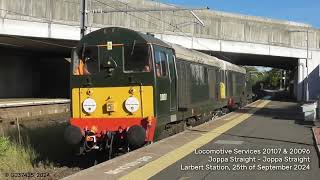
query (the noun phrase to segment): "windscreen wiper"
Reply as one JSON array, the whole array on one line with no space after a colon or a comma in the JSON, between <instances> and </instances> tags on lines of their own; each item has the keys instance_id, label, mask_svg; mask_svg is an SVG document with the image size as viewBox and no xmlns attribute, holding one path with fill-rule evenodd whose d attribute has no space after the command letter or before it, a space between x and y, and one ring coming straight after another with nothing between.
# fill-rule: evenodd
<instances>
[{"instance_id":1,"label":"windscreen wiper","mask_svg":"<svg viewBox=\"0 0 320 180\"><path fill-rule=\"evenodd\" d=\"M136 43L136 40L134 40L131 53L131 57L133 54Z\"/></svg>"}]
</instances>

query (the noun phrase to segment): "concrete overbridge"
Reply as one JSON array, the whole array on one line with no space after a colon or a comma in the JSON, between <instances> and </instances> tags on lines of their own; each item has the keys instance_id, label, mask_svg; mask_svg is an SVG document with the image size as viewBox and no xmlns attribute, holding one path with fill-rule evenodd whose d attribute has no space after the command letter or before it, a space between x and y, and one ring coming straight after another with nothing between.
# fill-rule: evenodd
<instances>
[{"instance_id":1,"label":"concrete overbridge","mask_svg":"<svg viewBox=\"0 0 320 180\"><path fill-rule=\"evenodd\" d=\"M139 31L152 33L160 39L211 54L240 65L253 65L266 66L289 69L295 72L294 83L295 95L299 101L304 99L305 85L307 74L310 93L310 99L314 99L320 94L319 81L320 47L320 30L307 24L227 13L209 10L198 10L194 11L203 22L205 26L200 25L197 19L188 11L169 11L164 9L179 9L175 6L164 4L158 2L141 0L130 0L126 1L114 0L89 0L88 5L88 32L107 26L117 26L130 28ZM2 0L0 6L0 44L2 51L1 65L0 98L23 97L68 97L68 91L64 85L54 94L41 94L41 86L45 86L45 89L51 89L56 86L48 84L44 85L28 77L34 77L39 76L43 79L49 79L68 84L68 78L52 78L52 76L69 75L65 58L69 58L70 49L80 38L80 0L39 0L35 1L21 0ZM56 64L52 69L58 70L50 73L40 70L42 66L37 66L38 62L44 64ZM28 69L25 65L28 59L32 59L34 63L30 66L29 70L22 74L18 72L21 66ZM102 10L109 13L98 14L92 12L96 10ZM7 81L24 82L13 85L8 85ZM149 12L136 10L141 8L154 10ZM18 90L27 86L29 90L23 92ZM38 74L33 73L35 69L39 69Z\"/></svg>"},{"instance_id":2,"label":"concrete overbridge","mask_svg":"<svg viewBox=\"0 0 320 180\"><path fill-rule=\"evenodd\" d=\"M311 122L302 121L305 115L300 112L300 103L284 100L282 94L278 98L259 100L239 110L196 127L189 127L186 131L80 172L64 179L212 179L235 179L247 179L251 177L258 179L302 179L306 177L310 179L319 179L320 173L318 166L319 162L310 127ZM104 27L119 26L150 33L163 40L201 51L225 60L241 65L267 66L293 71L294 92L297 100L305 100L305 91L308 86L310 93L310 99L315 99L320 93L320 30L307 24L234 14L209 10L194 10L205 26L200 25L197 19L188 11L167 11L166 8L172 9L178 7L153 1L141 0L88 0L88 32ZM80 40L80 0L0 0L0 123L5 122L1 118L22 118L31 114L40 115L44 113L60 113L69 111L69 81L70 69L68 59L71 55L70 50ZM235 153L236 149L259 151L266 149L281 151L276 158L285 160L287 150L297 149L305 154L294 154L293 158L305 158L298 168L311 168L306 170L295 171L291 169L275 171L240 169L233 170L233 162L222 163L210 162L210 154L196 154L209 151L217 152L225 150L234 154L212 154L220 160L244 157ZM240 163L249 168L258 165L268 168L268 162L261 162L264 157L260 154L254 154L247 152L245 156L257 159L250 164ZM295 168L295 162L275 164L271 168L283 168L276 165L283 165L287 168ZM139 8L154 10L149 12L137 12ZM94 9L108 12L103 14L93 13ZM222 164L225 170L212 170ZM6 125L0 124L1 135ZM208 165L212 168L201 170Z\"/></svg>"}]
</instances>

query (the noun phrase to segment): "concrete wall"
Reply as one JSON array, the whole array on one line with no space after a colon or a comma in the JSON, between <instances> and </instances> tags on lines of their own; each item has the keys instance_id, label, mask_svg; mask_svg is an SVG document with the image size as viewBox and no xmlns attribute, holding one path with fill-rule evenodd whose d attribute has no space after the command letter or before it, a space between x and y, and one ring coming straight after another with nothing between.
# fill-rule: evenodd
<instances>
[{"instance_id":1,"label":"concrete wall","mask_svg":"<svg viewBox=\"0 0 320 180\"><path fill-rule=\"evenodd\" d=\"M38 87L38 92L33 95L35 96L53 98L69 98L69 79L70 66L69 62L62 57L49 58L47 57L40 57L37 64L34 65L34 69L37 71L38 75L37 77L39 82L37 85Z\"/></svg>"},{"instance_id":2,"label":"concrete wall","mask_svg":"<svg viewBox=\"0 0 320 180\"><path fill-rule=\"evenodd\" d=\"M305 99L306 94L305 92L306 84L305 86L305 81L304 81L306 77L306 59L299 59L298 62L298 66L297 70L298 69L296 73L297 73L297 100L301 101L301 100Z\"/></svg>"},{"instance_id":3,"label":"concrete wall","mask_svg":"<svg viewBox=\"0 0 320 180\"><path fill-rule=\"evenodd\" d=\"M313 52L309 53L313 55L309 56L308 62L306 62L306 59L299 59L299 63L297 75L297 99L300 100L304 100L306 97L307 86L308 86L309 92L309 99L312 100L316 100L320 94L320 68L319 70L320 62L320 52L318 51L311 51Z\"/></svg>"},{"instance_id":4,"label":"concrete wall","mask_svg":"<svg viewBox=\"0 0 320 180\"><path fill-rule=\"evenodd\" d=\"M309 79L309 83L310 99L317 99L318 96L320 96L320 68L319 70L320 62L320 52L318 51L316 51L312 53L312 56L308 63L308 70L309 74L308 79Z\"/></svg>"},{"instance_id":5,"label":"concrete wall","mask_svg":"<svg viewBox=\"0 0 320 180\"><path fill-rule=\"evenodd\" d=\"M95 30L102 27L109 26L118 26L127 27L142 31L160 34L170 34L203 38L267 44L289 47L293 47L306 48L306 31L309 31L309 48L320 48L320 30L305 24L250 16L247 16L216 11L206 11L195 11L198 16L203 20L206 26L203 27L196 23L195 19L188 11L176 12L167 11L159 12L127 12L116 12L104 14L89 14L89 30ZM0 17L3 21L10 20L36 21L48 23L49 29L54 29L58 25L65 25L79 27L80 9L79 0L1 0L1 9L5 9L9 11L0 11ZM102 9L111 11L138 8L173 8L171 7L154 1L136 0L130 0L121 2L112 0L102 0L106 5L93 1L89 1L89 10ZM127 1L130 5L126 5Z\"/></svg>"},{"instance_id":6,"label":"concrete wall","mask_svg":"<svg viewBox=\"0 0 320 180\"><path fill-rule=\"evenodd\" d=\"M118 13L96 14L90 16L89 20L92 24L93 30L95 27L114 26L120 26L129 27L137 30L161 34L170 34L203 38L226 40L245 42L249 42L275 45L289 47L306 47L306 31L309 31L309 48L320 48L320 31L306 24L263 18L228 13L215 11L195 11L198 16L204 21L205 27L195 23L196 21L194 17L188 12L168 12L136 13L129 13L127 14L122 12ZM130 7L139 8L143 7L152 8L167 7L158 3L154 3L146 1L141 1L138 5L133 3L138 1L131 0L129 6L110 0L103 1L114 8L104 6L103 9L112 10L117 10L130 9ZM97 3L91 3L91 9L101 9L101 4Z\"/></svg>"},{"instance_id":7,"label":"concrete wall","mask_svg":"<svg viewBox=\"0 0 320 180\"><path fill-rule=\"evenodd\" d=\"M32 65L27 61L30 61L30 59L25 57L17 56L1 56L0 59L0 98L21 97L32 97L32 96L33 89L32 84L36 82L33 81L33 76Z\"/></svg>"},{"instance_id":8,"label":"concrete wall","mask_svg":"<svg viewBox=\"0 0 320 180\"><path fill-rule=\"evenodd\" d=\"M63 103L61 104L49 104L45 105L29 106L14 107L4 108L0 108L0 119L4 121L5 121L4 124L11 122L11 120L15 120L15 118L23 119L24 120L31 119L37 117L42 117L53 114L66 113L70 111L70 107L69 103ZM4 125L2 124L4 123L0 123L0 127ZM0 130L0 134L1 136L1 132Z\"/></svg>"}]
</instances>

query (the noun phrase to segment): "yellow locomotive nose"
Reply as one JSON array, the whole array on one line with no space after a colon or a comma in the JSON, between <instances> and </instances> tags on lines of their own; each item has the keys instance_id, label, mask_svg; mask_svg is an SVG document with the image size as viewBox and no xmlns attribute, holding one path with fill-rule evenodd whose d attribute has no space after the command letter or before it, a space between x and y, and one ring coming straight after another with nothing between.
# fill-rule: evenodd
<instances>
[{"instance_id":1,"label":"yellow locomotive nose","mask_svg":"<svg viewBox=\"0 0 320 180\"><path fill-rule=\"evenodd\" d=\"M154 117L153 98L153 86L142 86L144 87L136 86L127 87L105 87L83 88L72 88L72 114L73 118L125 118L129 117L134 118L145 118L148 116ZM143 92L139 93L139 89L143 88Z\"/></svg>"}]
</instances>

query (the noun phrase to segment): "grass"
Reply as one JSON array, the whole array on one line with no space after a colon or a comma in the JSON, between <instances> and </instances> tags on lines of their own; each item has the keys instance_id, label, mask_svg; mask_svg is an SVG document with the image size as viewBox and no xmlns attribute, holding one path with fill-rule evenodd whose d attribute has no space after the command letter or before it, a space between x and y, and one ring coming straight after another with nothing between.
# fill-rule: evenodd
<instances>
[{"instance_id":1,"label":"grass","mask_svg":"<svg viewBox=\"0 0 320 180\"><path fill-rule=\"evenodd\" d=\"M55 176L55 173L60 171L57 169L61 168L64 173L56 175L61 178L77 171L77 169L80 165L77 164L77 159L73 158L74 153L73 150L74 147L65 143L63 139L64 130L67 124L63 123L42 124L39 126L39 121L32 121L32 122L24 124L20 127L20 137L17 129L15 128L8 129L2 136L0 133L0 180L5 179L7 173L21 173L32 172L30 173L39 172L47 172ZM75 167L74 170L66 171L69 167ZM33 123L37 123L35 127Z\"/></svg>"},{"instance_id":2,"label":"grass","mask_svg":"<svg viewBox=\"0 0 320 180\"><path fill-rule=\"evenodd\" d=\"M23 146L15 142L10 140L10 138L2 136L0 136L0 172L4 173L19 172L27 172L32 170L33 168L33 163L37 157L37 155L33 149L29 146Z\"/></svg>"}]
</instances>

